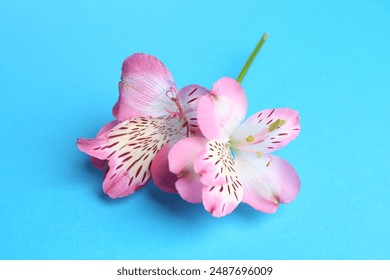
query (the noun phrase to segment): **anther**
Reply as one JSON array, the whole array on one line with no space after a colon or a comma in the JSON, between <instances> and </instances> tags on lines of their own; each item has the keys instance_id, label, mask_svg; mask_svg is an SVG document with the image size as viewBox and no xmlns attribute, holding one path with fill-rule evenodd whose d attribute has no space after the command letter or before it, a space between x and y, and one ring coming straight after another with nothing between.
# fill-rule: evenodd
<instances>
[{"instance_id":1,"label":"anther","mask_svg":"<svg viewBox=\"0 0 390 280\"><path fill-rule=\"evenodd\" d=\"M286 123L286 120L281 119L277 119L277 120L269 125L268 130L270 132L274 131L275 130Z\"/></svg>"}]
</instances>

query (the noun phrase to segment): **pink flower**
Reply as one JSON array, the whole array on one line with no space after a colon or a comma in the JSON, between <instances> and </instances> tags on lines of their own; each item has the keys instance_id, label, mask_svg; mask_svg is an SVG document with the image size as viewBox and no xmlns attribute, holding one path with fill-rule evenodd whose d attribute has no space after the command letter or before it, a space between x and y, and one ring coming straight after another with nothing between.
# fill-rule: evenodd
<instances>
[{"instance_id":1,"label":"pink flower","mask_svg":"<svg viewBox=\"0 0 390 280\"><path fill-rule=\"evenodd\" d=\"M119 84L120 96L113 109L113 114L118 120L105 125L95 139L78 139L78 148L93 157L93 165L107 170L103 184L104 192L113 198L121 197L129 195L146 184L151 174L157 186L168 192L176 192L174 184L177 177L168 170L168 153L172 145L181 139L191 136L201 136L197 121L196 108L200 97L209 93L206 89L198 85L189 85L178 91L170 72L158 59L150 55L138 53L127 58L123 63L121 80Z\"/></svg>"},{"instance_id":2,"label":"pink flower","mask_svg":"<svg viewBox=\"0 0 390 280\"><path fill-rule=\"evenodd\" d=\"M107 160L101 160L92 156L90 158L91 163L98 169L104 170L105 172L105 176L108 171L109 168ZM96 136L96 138L100 136L110 130L118 124L121 123L117 120L115 120L108 123L102 127Z\"/></svg>"},{"instance_id":3,"label":"pink flower","mask_svg":"<svg viewBox=\"0 0 390 280\"><path fill-rule=\"evenodd\" d=\"M198 122L204 137L193 137L181 140L172 148L169 154L169 165L172 172L178 175L176 186L179 193L184 200L194 203L203 202L205 209L215 216L220 217L231 213L241 201L250 205L256 209L268 213L274 213L280 203L290 203L297 195L300 188L300 180L294 168L286 161L269 153L277 150L287 144L298 136L300 128L298 113L290 109L274 109L264 110L253 115L243 123L247 109L247 100L241 85L232 78L223 78L215 83L210 94L201 98L198 105Z\"/></svg>"}]
</instances>

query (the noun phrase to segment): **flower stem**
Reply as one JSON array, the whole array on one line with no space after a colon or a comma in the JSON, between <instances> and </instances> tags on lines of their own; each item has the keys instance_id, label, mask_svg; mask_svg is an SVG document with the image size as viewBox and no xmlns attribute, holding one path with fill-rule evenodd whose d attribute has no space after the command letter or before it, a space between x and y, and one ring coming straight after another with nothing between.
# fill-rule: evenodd
<instances>
[{"instance_id":1,"label":"flower stem","mask_svg":"<svg viewBox=\"0 0 390 280\"><path fill-rule=\"evenodd\" d=\"M262 37L249 57L241 71L236 80L238 81L236 82L242 83L243 80L245 76L253 61L257 55L268 36L268 33L264 33Z\"/></svg>"}]
</instances>

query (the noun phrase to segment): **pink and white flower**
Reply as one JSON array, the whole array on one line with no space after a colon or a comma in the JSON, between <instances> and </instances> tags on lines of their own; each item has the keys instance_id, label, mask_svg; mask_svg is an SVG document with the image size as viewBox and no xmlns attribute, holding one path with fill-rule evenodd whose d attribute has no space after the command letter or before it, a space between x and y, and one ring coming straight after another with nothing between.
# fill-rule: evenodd
<instances>
[{"instance_id":1,"label":"pink and white flower","mask_svg":"<svg viewBox=\"0 0 390 280\"><path fill-rule=\"evenodd\" d=\"M119 84L120 96L113 109L113 114L118 120L105 125L94 139L78 139L77 143L80 150L92 156L94 165L101 168L108 166L103 185L104 192L113 198L121 197L129 195L146 184L151 175L158 186L165 191L175 193L175 186L176 176L169 171L168 164L168 153L172 145L181 139L191 136L202 136L198 126L196 110L199 98L207 94L208 90L198 85L189 85L177 91L175 83L168 69L156 58L147 54L137 53L127 58L123 63L121 80Z\"/></svg>"},{"instance_id":2,"label":"pink and white flower","mask_svg":"<svg viewBox=\"0 0 390 280\"><path fill-rule=\"evenodd\" d=\"M215 83L210 93L200 99L197 110L199 126L204 136L184 139L175 144L169 153L169 162L170 170L178 176L176 188L183 199L192 203L203 203L206 210L216 217L220 217L228 214L234 210L240 202L246 203L258 210L268 213L274 213L280 203L290 203L297 195L300 188L300 180L294 168L287 162L279 157L268 154L286 145L298 136L300 129L298 113L294 110L285 108L264 110L253 115L243 122L247 111L247 100L241 85L235 80L231 78L222 78Z\"/></svg>"}]
</instances>

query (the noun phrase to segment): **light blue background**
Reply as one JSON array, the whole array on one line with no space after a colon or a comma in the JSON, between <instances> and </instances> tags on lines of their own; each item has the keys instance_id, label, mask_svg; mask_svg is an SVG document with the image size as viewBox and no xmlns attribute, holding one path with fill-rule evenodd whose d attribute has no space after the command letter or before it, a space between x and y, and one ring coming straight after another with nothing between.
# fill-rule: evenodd
<instances>
[{"instance_id":1,"label":"light blue background","mask_svg":"<svg viewBox=\"0 0 390 280\"><path fill-rule=\"evenodd\" d=\"M0 258L5 259L390 259L390 155L389 151L390 59L390 5L388 1L166 1L2 1L0 5L0 119L1 125ZM248 56L264 31L269 31L269 39L243 82L249 101L249 114L271 107L290 107L300 111L302 130L300 136L278 154L292 163L299 173L302 181L302 191L293 203L281 206L275 215L262 214L242 203L233 214L221 219L212 218L200 205L188 205L177 196L163 193L151 183L131 197L115 200L108 199L101 190L102 174L91 166L86 155L76 149L76 137L94 137L101 126L112 119L111 109L118 96L117 86L123 59L135 52L147 52L160 58L170 70L179 87L195 82L209 87L222 76L236 77Z\"/></svg>"}]
</instances>

